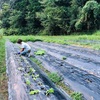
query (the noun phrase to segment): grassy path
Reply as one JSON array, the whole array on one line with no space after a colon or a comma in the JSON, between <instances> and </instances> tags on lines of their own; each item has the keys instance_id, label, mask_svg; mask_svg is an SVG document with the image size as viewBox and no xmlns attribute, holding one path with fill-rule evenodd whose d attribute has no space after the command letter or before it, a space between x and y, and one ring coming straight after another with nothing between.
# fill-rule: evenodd
<instances>
[{"instance_id":1,"label":"grassy path","mask_svg":"<svg viewBox=\"0 0 100 100\"><path fill-rule=\"evenodd\" d=\"M63 36L35 36L31 35L25 36L5 36L5 38L7 38L11 40L12 42L16 42L20 37L23 41L33 41L33 42L38 40L41 41L55 43L62 44L66 44L67 46L67 44L76 46L89 48L97 50L100 50L100 31L98 34L90 35L77 35Z\"/></svg>"},{"instance_id":2,"label":"grassy path","mask_svg":"<svg viewBox=\"0 0 100 100\"><path fill-rule=\"evenodd\" d=\"M7 86L7 82L6 73L6 69L5 56L5 40L4 39L0 39L0 100L7 100L8 96L7 95L7 88L8 90Z\"/></svg>"}]
</instances>

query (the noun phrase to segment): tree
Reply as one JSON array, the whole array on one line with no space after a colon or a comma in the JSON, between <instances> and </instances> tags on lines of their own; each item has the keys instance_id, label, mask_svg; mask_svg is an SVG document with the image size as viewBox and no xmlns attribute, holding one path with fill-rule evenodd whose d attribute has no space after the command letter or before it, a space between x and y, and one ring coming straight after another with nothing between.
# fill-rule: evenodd
<instances>
[{"instance_id":1,"label":"tree","mask_svg":"<svg viewBox=\"0 0 100 100\"><path fill-rule=\"evenodd\" d=\"M42 3L44 6L44 8L42 12L38 13L38 16L36 17L40 18L41 23L44 28L44 34L51 35L56 35L67 34L68 29L69 25L69 12L67 7L63 6L59 5L61 6L56 5L57 1L55 4L55 0L53 0L46 2L42 2Z\"/></svg>"},{"instance_id":2,"label":"tree","mask_svg":"<svg viewBox=\"0 0 100 100\"><path fill-rule=\"evenodd\" d=\"M53 35L59 35L72 34L72 32L88 30L88 31L93 30L100 29L100 1L98 0L16 0L12 2L10 1L8 5L7 3L2 6L2 10L0 12L0 27L3 28L7 29L7 32L10 34L32 34L34 35L39 33L43 30L42 34Z\"/></svg>"},{"instance_id":3,"label":"tree","mask_svg":"<svg viewBox=\"0 0 100 100\"><path fill-rule=\"evenodd\" d=\"M40 21L36 18L36 14L41 8L41 6L39 2L37 1L39 0L16 0L15 2L11 4L11 11L8 19L9 19L10 24L10 28L14 29L13 28L15 29L13 30L18 29L19 31L19 35L20 33L23 34L33 34L31 33L36 34L38 32L40 25Z\"/></svg>"},{"instance_id":4,"label":"tree","mask_svg":"<svg viewBox=\"0 0 100 100\"><path fill-rule=\"evenodd\" d=\"M88 0L82 9L80 18L78 19L75 25L76 29L79 30L83 30L81 29L88 30L97 29L99 25L100 28L100 21L99 23L100 19L100 5L96 2L98 1L91 0L89 2Z\"/></svg>"},{"instance_id":5,"label":"tree","mask_svg":"<svg viewBox=\"0 0 100 100\"><path fill-rule=\"evenodd\" d=\"M58 6L69 7L70 5L71 0L55 0L55 4Z\"/></svg>"},{"instance_id":6,"label":"tree","mask_svg":"<svg viewBox=\"0 0 100 100\"><path fill-rule=\"evenodd\" d=\"M41 27L40 22L36 17L36 13L40 11L41 9L41 5L39 1L37 0L29 0L29 6L28 4L26 11L27 9L26 17L25 18L27 22L27 31L35 34L35 32L36 34L39 30L38 31L39 27Z\"/></svg>"},{"instance_id":7,"label":"tree","mask_svg":"<svg viewBox=\"0 0 100 100\"><path fill-rule=\"evenodd\" d=\"M2 21L2 28L9 28L10 26L9 22L10 10L10 5L6 3L4 3L2 7L1 19Z\"/></svg>"},{"instance_id":8,"label":"tree","mask_svg":"<svg viewBox=\"0 0 100 100\"><path fill-rule=\"evenodd\" d=\"M78 0L73 0L71 1L70 12L70 24L69 31L72 32L76 31L75 26L75 24L79 15L79 13L81 9L81 6L80 8Z\"/></svg>"}]
</instances>

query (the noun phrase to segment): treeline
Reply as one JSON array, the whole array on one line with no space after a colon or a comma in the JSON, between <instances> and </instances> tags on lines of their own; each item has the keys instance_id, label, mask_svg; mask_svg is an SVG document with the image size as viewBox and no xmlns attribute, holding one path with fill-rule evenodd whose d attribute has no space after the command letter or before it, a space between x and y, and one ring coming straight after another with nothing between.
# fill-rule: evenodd
<instances>
[{"instance_id":1,"label":"treeline","mask_svg":"<svg viewBox=\"0 0 100 100\"><path fill-rule=\"evenodd\" d=\"M8 4L9 3L5 3L2 5L2 9L0 12L0 28L3 29L4 29L4 34L9 35L19 35L21 34L26 35L30 34L37 35L66 35L71 34L74 32L79 32L88 31L99 30L100 28L100 0L15 0L15 2Z\"/></svg>"}]
</instances>

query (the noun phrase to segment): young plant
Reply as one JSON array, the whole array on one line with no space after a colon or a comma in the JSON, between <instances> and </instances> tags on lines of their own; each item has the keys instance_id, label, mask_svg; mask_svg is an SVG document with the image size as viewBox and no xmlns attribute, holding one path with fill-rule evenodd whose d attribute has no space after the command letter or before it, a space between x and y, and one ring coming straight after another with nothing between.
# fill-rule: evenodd
<instances>
[{"instance_id":1,"label":"young plant","mask_svg":"<svg viewBox=\"0 0 100 100\"><path fill-rule=\"evenodd\" d=\"M41 87L42 83L43 82L38 82L38 86L39 84Z\"/></svg>"},{"instance_id":2,"label":"young plant","mask_svg":"<svg viewBox=\"0 0 100 100\"><path fill-rule=\"evenodd\" d=\"M33 76L33 80L36 80L39 76L39 74Z\"/></svg>"},{"instance_id":3,"label":"young plant","mask_svg":"<svg viewBox=\"0 0 100 100\"><path fill-rule=\"evenodd\" d=\"M33 80L36 81L36 78L34 76Z\"/></svg>"},{"instance_id":4,"label":"young plant","mask_svg":"<svg viewBox=\"0 0 100 100\"><path fill-rule=\"evenodd\" d=\"M39 93L39 90L32 90L32 92L31 90L29 94L31 95L34 95Z\"/></svg>"},{"instance_id":5,"label":"young plant","mask_svg":"<svg viewBox=\"0 0 100 100\"><path fill-rule=\"evenodd\" d=\"M54 89L52 88L50 88L50 89L46 91L46 94L47 96L54 93Z\"/></svg>"},{"instance_id":6,"label":"young plant","mask_svg":"<svg viewBox=\"0 0 100 100\"><path fill-rule=\"evenodd\" d=\"M28 74L24 74L25 77L30 76Z\"/></svg>"},{"instance_id":7,"label":"young plant","mask_svg":"<svg viewBox=\"0 0 100 100\"><path fill-rule=\"evenodd\" d=\"M36 71L32 68L30 68L30 73L34 72L33 73Z\"/></svg>"},{"instance_id":8,"label":"young plant","mask_svg":"<svg viewBox=\"0 0 100 100\"><path fill-rule=\"evenodd\" d=\"M35 78L39 78L39 74L38 73L35 77Z\"/></svg>"},{"instance_id":9,"label":"young plant","mask_svg":"<svg viewBox=\"0 0 100 100\"><path fill-rule=\"evenodd\" d=\"M71 95L71 96L73 99L74 100L83 100L83 98L82 94L77 92L73 92Z\"/></svg>"},{"instance_id":10,"label":"young plant","mask_svg":"<svg viewBox=\"0 0 100 100\"><path fill-rule=\"evenodd\" d=\"M22 68L20 67L17 69L20 71L22 71Z\"/></svg>"},{"instance_id":11,"label":"young plant","mask_svg":"<svg viewBox=\"0 0 100 100\"><path fill-rule=\"evenodd\" d=\"M40 49L41 50L39 50L36 52L34 53L37 55L44 55L45 53L45 51Z\"/></svg>"},{"instance_id":12,"label":"young plant","mask_svg":"<svg viewBox=\"0 0 100 100\"><path fill-rule=\"evenodd\" d=\"M30 80L26 80L26 84L29 85L31 84Z\"/></svg>"},{"instance_id":13,"label":"young plant","mask_svg":"<svg viewBox=\"0 0 100 100\"><path fill-rule=\"evenodd\" d=\"M61 58L64 60L68 59L64 56Z\"/></svg>"}]
</instances>

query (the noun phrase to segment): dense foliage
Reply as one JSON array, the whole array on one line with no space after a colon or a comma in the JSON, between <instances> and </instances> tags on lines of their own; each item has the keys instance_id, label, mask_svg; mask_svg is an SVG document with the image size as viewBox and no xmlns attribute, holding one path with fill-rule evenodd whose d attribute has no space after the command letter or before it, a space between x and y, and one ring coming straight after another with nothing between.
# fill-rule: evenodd
<instances>
[{"instance_id":1,"label":"dense foliage","mask_svg":"<svg viewBox=\"0 0 100 100\"><path fill-rule=\"evenodd\" d=\"M37 35L37 34L44 35L65 35L70 34L73 32L77 32L99 30L100 28L100 1L98 0L17 0L13 3L5 3L2 5L2 9L0 12L0 28L3 28L6 35L12 35L16 34L18 35L22 34L26 35L30 34Z\"/></svg>"}]
</instances>

